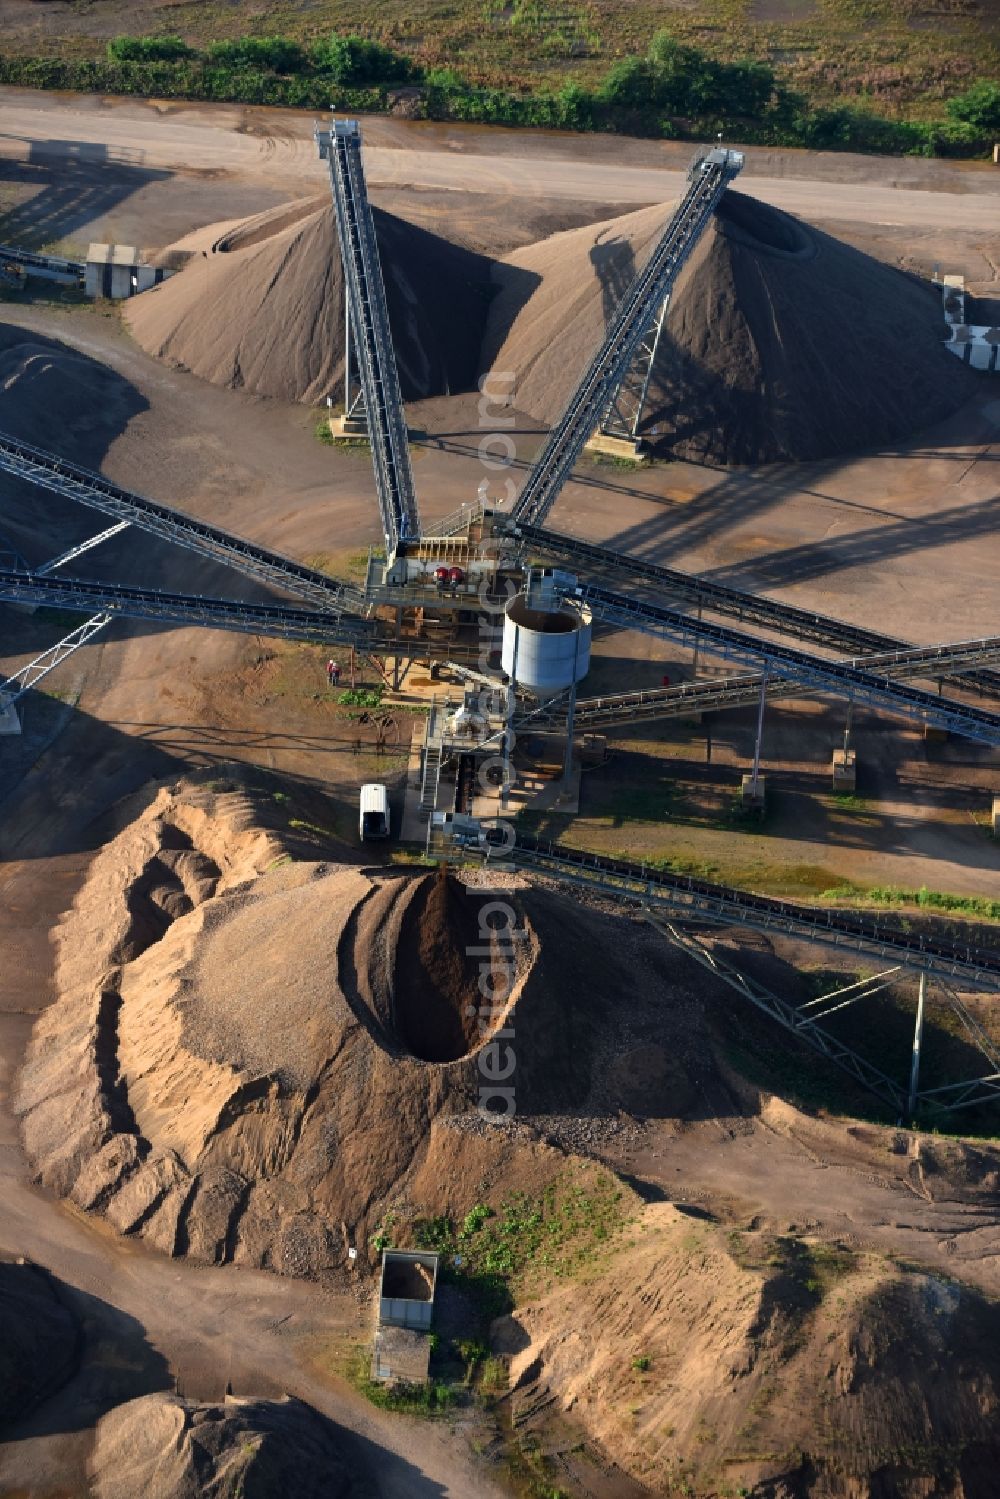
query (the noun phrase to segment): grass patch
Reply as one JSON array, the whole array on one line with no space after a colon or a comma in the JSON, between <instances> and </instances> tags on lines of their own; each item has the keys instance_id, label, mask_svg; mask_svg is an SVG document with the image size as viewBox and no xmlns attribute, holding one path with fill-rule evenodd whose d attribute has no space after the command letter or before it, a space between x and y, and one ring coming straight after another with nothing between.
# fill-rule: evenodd
<instances>
[{"instance_id":1,"label":"grass patch","mask_svg":"<svg viewBox=\"0 0 1000 1499\"><path fill-rule=\"evenodd\" d=\"M892 886L861 887L848 881L822 892L819 899L833 903L888 908L912 907L966 917L992 923L1000 922L1000 900L993 900L986 897L962 896L930 890L925 886L915 890Z\"/></svg>"},{"instance_id":2,"label":"grass patch","mask_svg":"<svg viewBox=\"0 0 1000 1499\"><path fill-rule=\"evenodd\" d=\"M445 1415L457 1404L459 1395L452 1385L442 1380L432 1378L423 1384L414 1384L401 1381L393 1384L387 1384L371 1378L371 1351L363 1345L356 1345L350 1350L343 1373L353 1387L373 1405L383 1410L432 1418Z\"/></svg>"}]
</instances>

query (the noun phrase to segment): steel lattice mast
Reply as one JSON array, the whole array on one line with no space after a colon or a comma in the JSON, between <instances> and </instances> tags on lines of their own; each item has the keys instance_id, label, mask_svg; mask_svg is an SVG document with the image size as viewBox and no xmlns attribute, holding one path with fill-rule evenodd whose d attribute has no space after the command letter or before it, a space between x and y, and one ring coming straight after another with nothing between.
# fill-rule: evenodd
<instances>
[{"instance_id":1,"label":"steel lattice mast","mask_svg":"<svg viewBox=\"0 0 1000 1499\"><path fill-rule=\"evenodd\" d=\"M615 397L634 360L641 343L724 192L743 165L743 154L718 147L697 160L691 168L689 187L642 271L638 274L613 315L604 340L553 429L512 510L512 520L542 525L585 445Z\"/></svg>"},{"instance_id":2,"label":"steel lattice mast","mask_svg":"<svg viewBox=\"0 0 1000 1499\"><path fill-rule=\"evenodd\" d=\"M320 153L329 163L334 205L344 271L345 296L365 404L378 499L388 559L391 563L400 544L418 540L420 530L404 413L375 232L362 163L360 126L353 120L333 120L331 130L316 132Z\"/></svg>"}]
</instances>

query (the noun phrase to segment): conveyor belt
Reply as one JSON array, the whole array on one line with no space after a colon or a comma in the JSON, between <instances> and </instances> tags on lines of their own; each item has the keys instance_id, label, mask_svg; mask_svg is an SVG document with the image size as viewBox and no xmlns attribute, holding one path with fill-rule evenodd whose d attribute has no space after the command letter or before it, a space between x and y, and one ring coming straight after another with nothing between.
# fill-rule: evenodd
<instances>
[{"instance_id":1,"label":"conveyor belt","mask_svg":"<svg viewBox=\"0 0 1000 1499\"><path fill-rule=\"evenodd\" d=\"M858 951L953 979L961 987L1000 991L1000 950L978 949L962 942L908 931L900 922L878 915L797 904L622 860L597 856L518 832L514 846L499 845L485 850L466 847L466 852L493 862L507 863L561 881L640 904L671 910L677 918L704 923L744 926ZM443 856L455 848L451 843L436 849L432 840L431 853Z\"/></svg>"},{"instance_id":2,"label":"conveyor belt","mask_svg":"<svg viewBox=\"0 0 1000 1499\"><path fill-rule=\"evenodd\" d=\"M388 622L351 615L310 610L277 602L260 604L136 588L118 584L25 573L15 569L0 569L0 600L90 612L99 608L115 616L219 629L247 634L354 647L363 652L421 660L479 660L482 648L474 635L466 643L450 637L396 635Z\"/></svg>"},{"instance_id":3,"label":"conveyor belt","mask_svg":"<svg viewBox=\"0 0 1000 1499\"><path fill-rule=\"evenodd\" d=\"M520 537L532 554L568 564L589 578L602 575L652 587L669 596L670 603L703 608L721 616L735 619L796 639L831 648L854 657L908 648L907 642L820 613L766 597L752 595L712 581L537 526L519 523L512 533ZM977 670L963 674L963 682L1000 697L1000 672Z\"/></svg>"},{"instance_id":4,"label":"conveyor belt","mask_svg":"<svg viewBox=\"0 0 1000 1499\"><path fill-rule=\"evenodd\" d=\"M11 269L18 273L50 280L60 284L83 286L86 264L65 258L27 251L16 247L3 245L0 249L0 269Z\"/></svg>"},{"instance_id":5,"label":"conveyor belt","mask_svg":"<svg viewBox=\"0 0 1000 1499\"><path fill-rule=\"evenodd\" d=\"M664 300L729 183L743 166L743 155L718 147L696 160L689 174L689 187L651 255L613 314L604 340L588 366L561 417L554 426L511 511L512 519L541 525L630 366L653 316Z\"/></svg>"},{"instance_id":6,"label":"conveyor belt","mask_svg":"<svg viewBox=\"0 0 1000 1499\"><path fill-rule=\"evenodd\" d=\"M628 629L634 629L690 647L697 646L720 657L773 674L820 692L829 692L988 744L1000 745L1000 715L916 688L868 671L853 662L827 660L782 644L773 643L721 624L694 620L685 613L586 583L573 590L572 597L589 605L595 617ZM937 652L958 652L971 662L994 657L998 643L992 640L966 643L959 647L936 647L920 653L929 674L933 673L932 661L953 659ZM899 652L898 656L914 656L913 652Z\"/></svg>"},{"instance_id":7,"label":"conveyor belt","mask_svg":"<svg viewBox=\"0 0 1000 1499\"><path fill-rule=\"evenodd\" d=\"M420 533L404 413L375 232L362 164L360 127L356 121L334 119L330 133L317 132L321 154L328 156L349 313L366 409L368 430L387 555L391 561L400 542L415 541Z\"/></svg>"},{"instance_id":8,"label":"conveyor belt","mask_svg":"<svg viewBox=\"0 0 1000 1499\"><path fill-rule=\"evenodd\" d=\"M30 445L0 434L0 470L126 522L151 534L230 567L262 583L284 590L335 616L345 612L359 613L365 604L359 591L305 566L227 532L124 489L100 476Z\"/></svg>"},{"instance_id":9,"label":"conveyor belt","mask_svg":"<svg viewBox=\"0 0 1000 1499\"><path fill-rule=\"evenodd\" d=\"M743 673L717 678L708 678L676 683L666 687L577 699L574 712L574 733L595 732L751 705L759 701L762 677L760 673ZM519 733L523 727L545 733L564 732L566 724L566 701L558 700L551 706L538 710L529 718L516 718L514 726ZM799 696L809 696L815 691L777 677L770 677L764 694L768 702Z\"/></svg>"}]
</instances>

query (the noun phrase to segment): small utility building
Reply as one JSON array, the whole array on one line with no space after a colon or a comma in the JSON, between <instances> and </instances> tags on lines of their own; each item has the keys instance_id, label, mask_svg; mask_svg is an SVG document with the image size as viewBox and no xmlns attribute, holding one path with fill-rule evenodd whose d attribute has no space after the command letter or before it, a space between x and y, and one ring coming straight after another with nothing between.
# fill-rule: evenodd
<instances>
[{"instance_id":1,"label":"small utility building","mask_svg":"<svg viewBox=\"0 0 1000 1499\"><path fill-rule=\"evenodd\" d=\"M439 1259L438 1253L414 1251L386 1250L383 1254L372 1374L374 1379L412 1383L423 1382L427 1380L431 1347L430 1338Z\"/></svg>"}]
</instances>

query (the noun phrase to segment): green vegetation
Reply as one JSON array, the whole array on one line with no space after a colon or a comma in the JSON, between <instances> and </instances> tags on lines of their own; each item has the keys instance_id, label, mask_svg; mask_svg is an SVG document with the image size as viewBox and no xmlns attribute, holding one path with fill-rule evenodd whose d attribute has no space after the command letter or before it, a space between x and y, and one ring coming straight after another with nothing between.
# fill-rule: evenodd
<instances>
[{"instance_id":1,"label":"green vegetation","mask_svg":"<svg viewBox=\"0 0 1000 1499\"><path fill-rule=\"evenodd\" d=\"M1000 135L1000 82L988 82L984 80L973 85L969 90L950 99L947 105L947 112L951 120L971 128L974 132L989 137Z\"/></svg>"},{"instance_id":2,"label":"green vegetation","mask_svg":"<svg viewBox=\"0 0 1000 1499\"><path fill-rule=\"evenodd\" d=\"M416 89L415 113L436 119L704 140L720 132L749 143L931 155L982 155L1000 128L1000 82L970 78L967 65L944 70L939 57L910 58L912 34L896 38L909 64L893 82L872 68L870 47L804 62L802 56L818 52L817 44L789 52L775 29L747 23L754 0L714 0L727 11L725 27L673 16L671 32L651 26L652 10L642 12L643 22L599 9L554 9L543 0L514 0L512 5L483 1L456 34L444 15L429 13L418 41L413 20L379 28L380 38L334 32L307 40L272 34L211 40L200 50L176 35L113 38L104 57L0 55L0 82L25 86L326 109L385 112L402 84ZM190 19L202 31L211 29L196 0ZM851 13L839 22L864 32L867 18ZM848 1L828 0L817 28ZM984 66L1000 66L1000 52L986 48ZM451 65L455 55L463 56L463 71ZM482 47L469 45L482 32ZM957 78L969 86L956 92Z\"/></svg>"},{"instance_id":3,"label":"green vegetation","mask_svg":"<svg viewBox=\"0 0 1000 1499\"><path fill-rule=\"evenodd\" d=\"M340 706L353 706L371 709L375 709L381 706L385 688L379 686L374 688L349 688L340 693L338 700Z\"/></svg>"},{"instance_id":4,"label":"green vegetation","mask_svg":"<svg viewBox=\"0 0 1000 1499\"><path fill-rule=\"evenodd\" d=\"M970 917L989 922L1000 922L1000 900L993 900L985 897L961 896L929 890L926 886L914 891L892 886L861 887L847 883L822 891L821 900L839 903L883 907L898 907L913 906L923 909Z\"/></svg>"},{"instance_id":5,"label":"green vegetation","mask_svg":"<svg viewBox=\"0 0 1000 1499\"><path fill-rule=\"evenodd\" d=\"M355 35L343 36L333 33L330 37L313 49L312 57L315 68L341 86L354 87L403 83L420 74L407 57L382 44Z\"/></svg>"},{"instance_id":6,"label":"green vegetation","mask_svg":"<svg viewBox=\"0 0 1000 1499\"><path fill-rule=\"evenodd\" d=\"M348 1379L373 1405L385 1410L425 1416L439 1416L451 1409L457 1401L456 1391L445 1381L431 1380L424 1384L413 1384L401 1381L391 1385L372 1379L370 1372L371 1353L365 1346L357 1346L351 1352L346 1369Z\"/></svg>"},{"instance_id":7,"label":"green vegetation","mask_svg":"<svg viewBox=\"0 0 1000 1499\"><path fill-rule=\"evenodd\" d=\"M457 1225L450 1215L414 1220L409 1233L417 1247L438 1251L443 1257L442 1274L462 1286L477 1309L480 1321L476 1336L481 1341L491 1319L513 1308L516 1292L531 1284L535 1288L589 1273L630 1219L626 1190L612 1175L598 1168L587 1172L581 1181L569 1169L537 1196L514 1192L495 1210L484 1204L476 1204Z\"/></svg>"},{"instance_id":8,"label":"green vegetation","mask_svg":"<svg viewBox=\"0 0 1000 1499\"><path fill-rule=\"evenodd\" d=\"M196 56L195 51L176 35L138 37L120 36L111 40L107 46L107 57L113 63L138 62L142 63L157 62L175 62Z\"/></svg>"}]
</instances>

